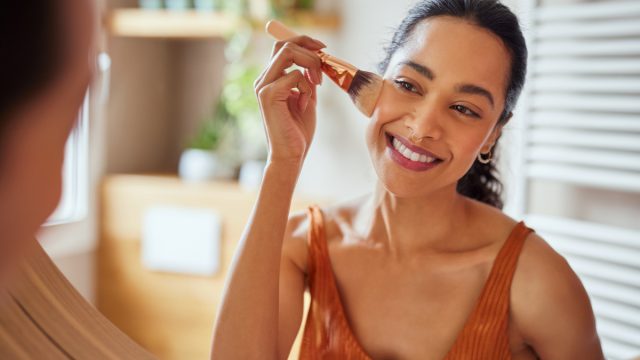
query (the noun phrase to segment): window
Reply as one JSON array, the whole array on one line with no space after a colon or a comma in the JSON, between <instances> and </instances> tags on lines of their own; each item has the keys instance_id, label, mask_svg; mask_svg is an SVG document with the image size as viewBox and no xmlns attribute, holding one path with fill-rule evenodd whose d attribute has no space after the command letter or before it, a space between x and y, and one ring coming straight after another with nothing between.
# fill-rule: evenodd
<instances>
[{"instance_id":1,"label":"window","mask_svg":"<svg viewBox=\"0 0 640 360\"><path fill-rule=\"evenodd\" d=\"M89 102L90 96L88 91L81 107L78 113L78 118L75 127L66 143L65 155L65 159L63 167L62 193L60 201L56 209L44 225L54 225L82 220L88 214L89 196L88 192L89 178L88 160L89 154L88 133L89 117Z\"/></svg>"},{"instance_id":2,"label":"window","mask_svg":"<svg viewBox=\"0 0 640 360\"><path fill-rule=\"evenodd\" d=\"M548 0L523 0L528 46L530 50L529 76L516 123L519 128L517 180L520 184L512 211L515 217L524 217L527 223L545 238L554 249L564 256L581 279L591 299L604 352L608 359L628 359L640 355L640 195L640 1L575 1L571 4L557 5Z\"/></svg>"}]
</instances>

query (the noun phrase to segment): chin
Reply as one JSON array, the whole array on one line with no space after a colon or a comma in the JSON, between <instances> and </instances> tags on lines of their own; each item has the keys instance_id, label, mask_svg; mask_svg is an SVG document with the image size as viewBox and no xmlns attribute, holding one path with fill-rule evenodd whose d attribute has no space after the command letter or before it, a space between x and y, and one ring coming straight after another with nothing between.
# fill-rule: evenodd
<instances>
[{"instance_id":1,"label":"chin","mask_svg":"<svg viewBox=\"0 0 640 360\"><path fill-rule=\"evenodd\" d=\"M413 190L405 187L399 186L396 184L390 184L381 182L386 191L391 195L397 198L408 199L412 198L421 197L421 195L427 195L425 194L420 194Z\"/></svg>"},{"instance_id":2,"label":"chin","mask_svg":"<svg viewBox=\"0 0 640 360\"><path fill-rule=\"evenodd\" d=\"M420 181L417 179L409 179L405 174L401 174L391 169L385 169L379 170L377 167L375 170L378 178L379 184L388 192L398 198L416 198L425 196L436 190L435 184L426 182L424 180Z\"/></svg>"}]
</instances>

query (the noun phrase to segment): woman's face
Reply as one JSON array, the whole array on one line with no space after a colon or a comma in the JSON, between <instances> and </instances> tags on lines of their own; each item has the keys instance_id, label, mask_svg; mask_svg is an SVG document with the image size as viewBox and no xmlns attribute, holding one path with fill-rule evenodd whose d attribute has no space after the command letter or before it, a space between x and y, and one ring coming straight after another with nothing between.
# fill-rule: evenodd
<instances>
[{"instance_id":1,"label":"woman's face","mask_svg":"<svg viewBox=\"0 0 640 360\"><path fill-rule=\"evenodd\" d=\"M499 37L484 29L463 20L451 17L436 17L421 22L414 29L406 44L394 54L384 75L385 83L380 99L367 129L367 144L376 171L385 188L401 198L425 195L439 189L456 185L457 181L467 172L480 152L487 153L500 134L501 126L497 124L504 107L505 94L511 62L509 52Z\"/></svg>"}]
</instances>

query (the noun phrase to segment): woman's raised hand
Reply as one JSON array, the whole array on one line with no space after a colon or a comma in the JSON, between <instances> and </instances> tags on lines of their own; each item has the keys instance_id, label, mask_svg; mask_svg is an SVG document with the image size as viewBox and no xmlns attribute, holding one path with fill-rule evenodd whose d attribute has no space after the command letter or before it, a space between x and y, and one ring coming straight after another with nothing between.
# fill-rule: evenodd
<instances>
[{"instance_id":1,"label":"woman's raised hand","mask_svg":"<svg viewBox=\"0 0 640 360\"><path fill-rule=\"evenodd\" d=\"M314 135L316 123L316 87L322 80L321 63L316 51L326 47L323 43L306 36L297 36L284 41L279 41L274 44L271 60L268 66L254 83L267 135L269 150L269 163L281 163L301 167ZM295 64L303 69L303 71L297 69L287 72L288 68Z\"/></svg>"}]
</instances>

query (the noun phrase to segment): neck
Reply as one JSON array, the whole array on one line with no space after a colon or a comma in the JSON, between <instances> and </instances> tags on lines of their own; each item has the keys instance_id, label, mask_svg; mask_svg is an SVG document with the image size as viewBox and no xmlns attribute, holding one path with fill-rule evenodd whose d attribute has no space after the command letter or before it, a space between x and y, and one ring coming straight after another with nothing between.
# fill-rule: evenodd
<instances>
[{"instance_id":1,"label":"neck","mask_svg":"<svg viewBox=\"0 0 640 360\"><path fill-rule=\"evenodd\" d=\"M363 215L359 220L359 226L368 239L383 246L393 258L398 260L422 254L438 252L453 251L456 247L455 241L463 238L455 234L461 234L461 224L467 223L469 208L465 197L457 193L455 185L424 196L408 198L400 198L391 193L378 182L375 192L369 199Z\"/></svg>"}]
</instances>

